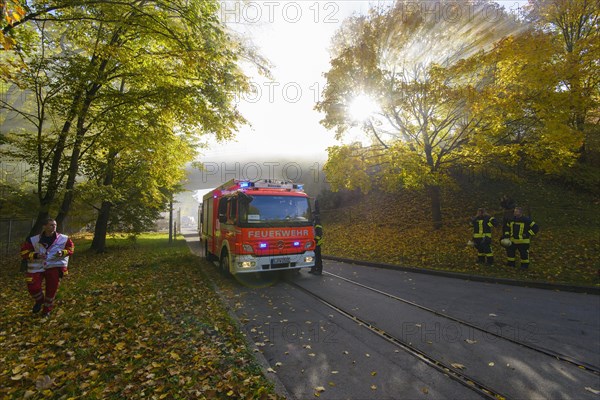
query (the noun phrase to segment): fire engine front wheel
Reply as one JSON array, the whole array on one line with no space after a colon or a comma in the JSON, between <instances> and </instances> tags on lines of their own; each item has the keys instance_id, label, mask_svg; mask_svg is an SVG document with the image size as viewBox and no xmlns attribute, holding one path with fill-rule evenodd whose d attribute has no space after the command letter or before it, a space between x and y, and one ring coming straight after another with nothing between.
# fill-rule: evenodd
<instances>
[{"instance_id":1,"label":"fire engine front wheel","mask_svg":"<svg viewBox=\"0 0 600 400\"><path fill-rule=\"evenodd\" d=\"M229 255L227 251L224 251L221 256L219 264L221 272L225 275L229 275L230 274L230 270L229 265L230 267L230 260Z\"/></svg>"}]
</instances>

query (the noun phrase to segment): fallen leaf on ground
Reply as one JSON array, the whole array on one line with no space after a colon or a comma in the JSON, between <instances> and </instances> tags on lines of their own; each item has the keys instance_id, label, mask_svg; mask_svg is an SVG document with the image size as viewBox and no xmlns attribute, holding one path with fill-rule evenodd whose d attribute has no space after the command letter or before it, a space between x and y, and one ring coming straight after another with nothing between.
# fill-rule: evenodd
<instances>
[{"instance_id":1,"label":"fallen leaf on ground","mask_svg":"<svg viewBox=\"0 0 600 400\"><path fill-rule=\"evenodd\" d=\"M47 375L44 376L39 378L38 379L35 383L36 388L39 390L45 390L51 388L54 384L54 379L51 378Z\"/></svg>"}]
</instances>

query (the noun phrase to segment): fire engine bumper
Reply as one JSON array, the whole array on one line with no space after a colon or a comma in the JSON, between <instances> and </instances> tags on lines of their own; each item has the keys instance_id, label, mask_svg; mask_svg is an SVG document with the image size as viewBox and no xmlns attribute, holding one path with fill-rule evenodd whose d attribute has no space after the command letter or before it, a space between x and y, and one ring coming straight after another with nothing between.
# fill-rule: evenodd
<instances>
[{"instance_id":1,"label":"fire engine bumper","mask_svg":"<svg viewBox=\"0 0 600 400\"><path fill-rule=\"evenodd\" d=\"M287 254L272 256L266 256L258 257L250 255L239 255L233 260L232 267L235 273L240 273L257 272L275 270L287 270L313 267L315 264L315 255L313 251L307 251L300 254Z\"/></svg>"}]
</instances>

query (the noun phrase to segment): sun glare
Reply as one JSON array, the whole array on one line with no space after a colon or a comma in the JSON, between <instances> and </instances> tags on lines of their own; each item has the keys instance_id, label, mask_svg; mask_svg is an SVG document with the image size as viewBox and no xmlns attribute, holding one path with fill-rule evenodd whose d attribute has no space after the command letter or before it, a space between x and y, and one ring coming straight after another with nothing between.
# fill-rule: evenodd
<instances>
[{"instance_id":1,"label":"sun glare","mask_svg":"<svg viewBox=\"0 0 600 400\"><path fill-rule=\"evenodd\" d=\"M371 97L365 94L360 94L353 99L350 103L348 109L349 116L352 120L359 121L365 121L376 112L379 110L378 102Z\"/></svg>"}]
</instances>

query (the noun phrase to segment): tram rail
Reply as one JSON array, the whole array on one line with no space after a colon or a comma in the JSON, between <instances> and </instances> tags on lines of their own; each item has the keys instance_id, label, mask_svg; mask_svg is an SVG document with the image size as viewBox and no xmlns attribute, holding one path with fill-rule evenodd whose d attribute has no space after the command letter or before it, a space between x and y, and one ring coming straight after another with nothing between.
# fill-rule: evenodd
<instances>
[{"instance_id":1,"label":"tram rail","mask_svg":"<svg viewBox=\"0 0 600 400\"><path fill-rule=\"evenodd\" d=\"M433 355L417 347L407 340L378 326L376 322L370 322L342 304L336 304L323 296L293 281L293 279L288 279L286 283L309 295L328 307L408 353L426 364L476 393L483 398L490 399L509 399L511 396L485 382L481 378L475 378L460 367L443 360L443 357ZM509 342L540 354L576 367L581 370L600 377L600 368L567 355L522 341L516 339L463 320L384 291L330 272L324 272L325 275L373 292L392 300L397 301L439 317L478 331L485 335Z\"/></svg>"},{"instance_id":2,"label":"tram rail","mask_svg":"<svg viewBox=\"0 0 600 400\"><path fill-rule=\"evenodd\" d=\"M323 272L328 275L382 295L417 308L431 313L435 315L463 325L472 329L477 330L487 335L502 339L556 359L576 366L589 372L600 376L600 367L592 365L586 362L578 360L575 358L552 350L530 344L502 334L486 329L482 327L430 308L400 297L372 287L342 276L328 272Z\"/></svg>"}]
</instances>

